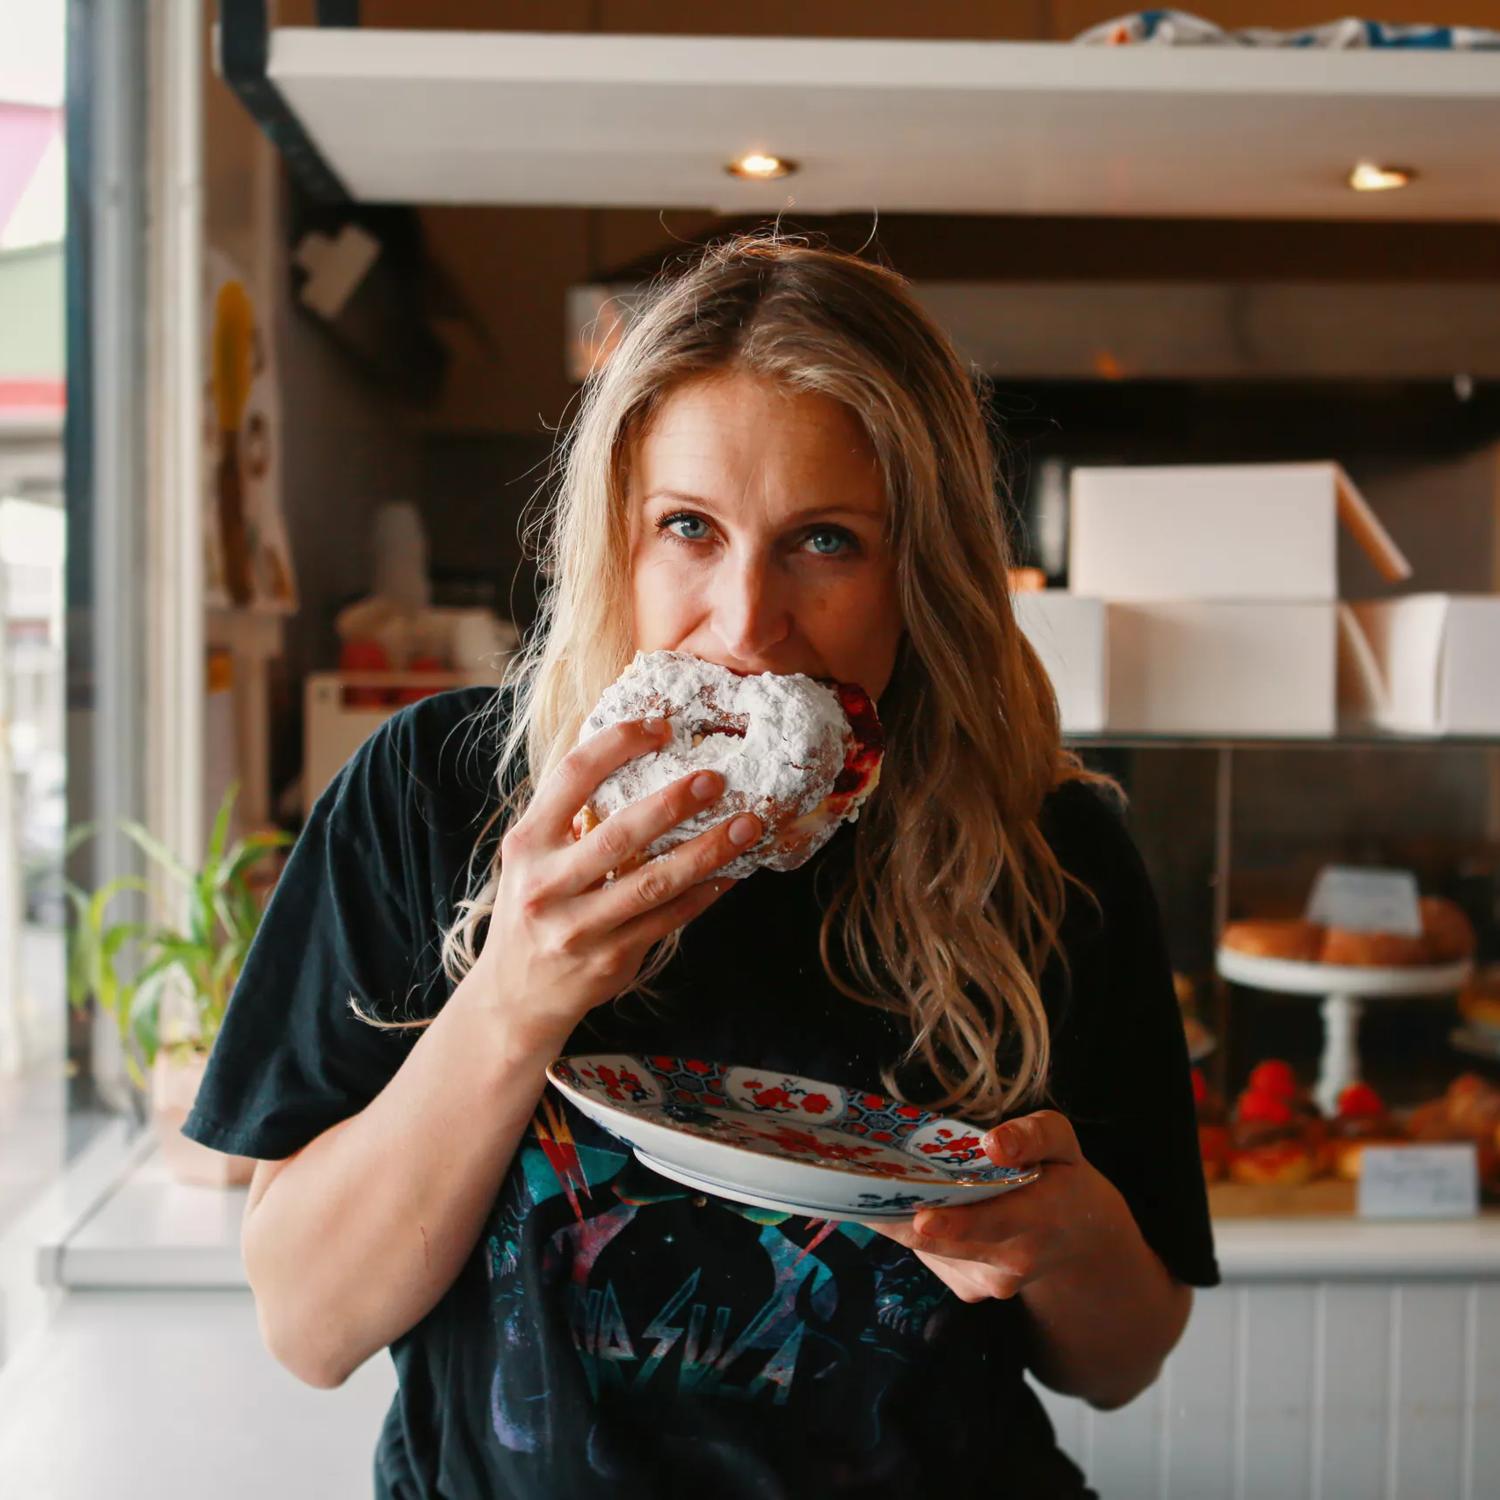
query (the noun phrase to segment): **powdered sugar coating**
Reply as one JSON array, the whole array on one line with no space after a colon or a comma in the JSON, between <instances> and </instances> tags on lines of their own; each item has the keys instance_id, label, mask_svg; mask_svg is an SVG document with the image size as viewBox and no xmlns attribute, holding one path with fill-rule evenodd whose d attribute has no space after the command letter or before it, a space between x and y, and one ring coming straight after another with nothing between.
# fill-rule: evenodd
<instances>
[{"instance_id":1,"label":"powdered sugar coating","mask_svg":"<svg viewBox=\"0 0 1500 1500\"><path fill-rule=\"evenodd\" d=\"M630 666L605 692L581 729L580 742L616 722L658 715L669 723L672 738L660 749L630 761L599 785L588 807L599 821L698 770L714 770L724 778L724 796L647 846L645 857L655 857L744 810L757 814L765 826L763 837L719 872L739 878L763 867L781 871L797 868L828 841L842 819L833 819L787 836L787 826L811 812L829 797L855 737L835 691L803 674L740 676L686 652L638 652Z\"/></svg>"}]
</instances>

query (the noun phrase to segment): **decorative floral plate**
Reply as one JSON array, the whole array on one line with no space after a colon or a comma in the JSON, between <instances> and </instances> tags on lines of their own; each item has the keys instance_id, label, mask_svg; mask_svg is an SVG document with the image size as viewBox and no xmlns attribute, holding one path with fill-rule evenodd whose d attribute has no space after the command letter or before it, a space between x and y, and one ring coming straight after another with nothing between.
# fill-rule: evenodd
<instances>
[{"instance_id":1,"label":"decorative floral plate","mask_svg":"<svg viewBox=\"0 0 1500 1500\"><path fill-rule=\"evenodd\" d=\"M584 1114L629 1144L646 1166L685 1185L764 1208L829 1219L908 1218L923 1206L979 1201L1035 1181L1041 1169L998 1166L991 1162L980 1143L983 1128L866 1091L859 1091L768 1070L673 1057L598 1054L566 1057L548 1067L548 1079Z\"/></svg>"}]
</instances>

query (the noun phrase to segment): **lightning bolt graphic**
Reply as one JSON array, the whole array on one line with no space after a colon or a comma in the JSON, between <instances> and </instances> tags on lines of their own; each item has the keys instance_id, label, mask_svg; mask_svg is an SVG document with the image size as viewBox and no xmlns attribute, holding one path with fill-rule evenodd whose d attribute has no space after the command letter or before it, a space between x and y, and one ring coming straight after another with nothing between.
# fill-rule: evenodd
<instances>
[{"instance_id":1,"label":"lightning bolt graphic","mask_svg":"<svg viewBox=\"0 0 1500 1500\"><path fill-rule=\"evenodd\" d=\"M554 1171L578 1222L584 1222L578 1196L579 1189L585 1198L589 1197L589 1185L567 1119L545 1093L539 1101L539 1107L533 1118L532 1127L544 1156Z\"/></svg>"}]
</instances>

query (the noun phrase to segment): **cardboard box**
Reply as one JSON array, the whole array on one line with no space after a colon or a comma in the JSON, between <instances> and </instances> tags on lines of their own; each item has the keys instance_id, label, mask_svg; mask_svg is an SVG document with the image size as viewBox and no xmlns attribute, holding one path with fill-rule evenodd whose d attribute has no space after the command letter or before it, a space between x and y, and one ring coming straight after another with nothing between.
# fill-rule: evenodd
<instances>
[{"instance_id":1,"label":"cardboard box","mask_svg":"<svg viewBox=\"0 0 1500 1500\"><path fill-rule=\"evenodd\" d=\"M1409 564L1340 465L1332 462L1075 468L1071 474L1069 587L1078 594L1128 601L1215 600L1332 600L1338 597L1337 544L1339 524L1345 525L1385 579L1398 582L1410 576Z\"/></svg>"},{"instance_id":2,"label":"cardboard box","mask_svg":"<svg viewBox=\"0 0 1500 1500\"><path fill-rule=\"evenodd\" d=\"M1337 604L1327 601L1191 602L1109 603L1108 730L1123 733L1234 736L1332 737L1337 727Z\"/></svg>"},{"instance_id":3,"label":"cardboard box","mask_svg":"<svg viewBox=\"0 0 1500 1500\"><path fill-rule=\"evenodd\" d=\"M1354 627L1341 663L1340 694L1349 715L1383 730L1414 734L1486 735L1500 733L1500 595L1465 595L1426 593L1348 605Z\"/></svg>"},{"instance_id":4,"label":"cardboard box","mask_svg":"<svg viewBox=\"0 0 1500 1500\"><path fill-rule=\"evenodd\" d=\"M1063 730L1068 733L1100 733L1107 725L1107 656L1106 607L1101 600L1083 597L1061 589L1012 594L1012 602L1019 624L1040 657L1056 691Z\"/></svg>"}]
</instances>

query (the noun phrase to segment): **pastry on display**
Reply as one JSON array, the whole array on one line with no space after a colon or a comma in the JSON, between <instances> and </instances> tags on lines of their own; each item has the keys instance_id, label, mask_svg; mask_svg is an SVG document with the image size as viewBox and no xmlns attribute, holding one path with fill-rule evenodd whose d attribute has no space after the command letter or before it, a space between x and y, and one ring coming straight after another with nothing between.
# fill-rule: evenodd
<instances>
[{"instance_id":1,"label":"pastry on display","mask_svg":"<svg viewBox=\"0 0 1500 1500\"><path fill-rule=\"evenodd\" d=\"M1229 1176L1236 1182L1251 1185L1294 1185L1309 1181L1318 1171L1320 1142L1311 1121L1298 1100L1294 1076L1289 1091L1285 1084L1290 1071L1285 1064L1262 1064L1252 1075L1252 1081L1236 1102L1230 1132ZM1253 1081L1260 1074L1259 1086Z\"/></svg>"},{"instance_id":2,"label":"pastry on display","mask_svg":"<svg viewBox=\"0 0 1500 1500\"><path fill-rule=\"evenodd\" d=\"M1282 1059L1267 1059L1256 1065L1247 1079L1246 1090L1247 1094L1262 1094L1286 1100L1311 1142L1319 1145L1326 1135L1326 1123L1310 1091L1299 1083L1290 1064Z\"/></svg>"},{"instance_id":3,"label":"pastry on display","mask_svg":"<svg viewBox=\"0 0 1500 1500\"><path fill-rule=\"evenodd\" d=\"M1411 1126L1413 1135L1429 1139L1460 1138L1481 1140L1492 1136L1500 1122L1500 1089L1478 1074L1465 1072L1452 1082L1443 1096L1412 1111Z\"/></svg>"},{"instance_id":4,"label":"pastry on display","mask_svg":"<svg viewBox=\"0 0 1500 1500\"><path fill-rule=\"evenodd\" d=\"M1356 1083L1345 1088L1340 1095L1335 1118L1329 1122L1326 1158L1329 1166L1336 1175L1348 1181L1358 1181L1363 1148L1368 1145L1394 1145L1406 1143L1407 1138L1378 1093L1366 1083Z\"/></svg>"},{"instance_id":5,"label":"pastry on display","mask_svg":"<svg viewBox=\"0 0 1500 1500\"><path fill-rule=\"evenodd\" d=\"M1319 961L1329 964L1345 966L1384 968L1415 967L1430 962L1428 946L1424 937L1385 932L1361 931L1330 926L1326 932Z\"/></svg>"},{"instance_id":6,"label":"pastry on display","mask_svg":"<svg viewBox=\"0 0 1500 1500\"><path fill-rule=\"evenodd\" d=\"M1442 1096L1414 1108L1406 1119L1407 1129L1412 1140L1423 1143L1473 1142L1476 1147L1478 1171L1482 1186L1492 1193L1500 1188L1500 1089L1478 1074L1466 1072L1454 1080Z\"/></svg>"},{"instance_id":7,"label":"pastry on display","mask_svg":"<svg viewBox=\"0 0 1500 1500\"><path fill-rule=\"evenodd\" d=\"M1476 970L1461 989L1458 999L1459 1011L1471 1025L1500 1033L1500 964L1488 964Z\"/></svg>"},{"instance_id":8,"label":"pastry on display","mask_svg":"<svg viewBox=\"0 0 1500 1500\"><path fill-rule=\"evenodd\" d=\"M1250 956L1305 961L1319 961L1326 930L1321 925L1300 919L1266 919L1237 920L1226 925L1221 938L1221 946Z\"/></svg>"},{"instance_id":9,"label":"pastry on display","mask_svg":"<svg viewBox=\"0 0 1500 1500\"><path fill-rule=\"evenodd\" d=\"M1419 903L1424 937L1428 952L1427 961L1435 964L1457 962L1473 957L1478 945L1474 928L1464 911L1454 902L1444 897L1421 897Z\"/></svg>"},{"instance_id":10,"label":"pastry on display","mask_svg":"<svg viewBox=\"0 0 1500 1500\"><path fill-rule=\"evenodd\" d=\"M1326 931L1321 960L1332 964L1389 968L1455 963L1472 956L1476 943L1474 929L1462 909L1446 898L1426 896L1418 899L1422 931L1418 936L1388 932L1358 931L1331 926Z\"/></svg>"},{"instance_id":11,"label":"pastry on display","mask_svg":"<svg viewBox=\"0 0 1500 1500\"><path fill-rule=\"evenodd\" d=\"M1214 1182L1226 1175L1230 1154L1230 1134L1226 1119L1226 1111L1223 1101L1210 1086L1201 1070L1195 1067L1191 1073L1202 1165L1206 1182Z\"/></svg>"},{"instance_id":12,"label":"pastry on display","mask_svg":"<svg viewBox=\"0 0 1500 1500\"><path fill-rule=\"evenodd\" d=\"M756 814L765 826L761 839L719 872L740 878L762 868L785 872L799 867L829 840L842 822L855 820L878 781L884 746L883 732L873 702L854 684L820 682L802 674L739 674L681 651L641 652L604 694L581 728L580 742L617 722L655 716L666 719L672 735L662 748L632 760L601 782L574 826L580 837L618 811L698 770L715 770L725 781L722 798L653 841L634 862L656 857L744 810Z\"/></svg>"},{"instance_id":13,"label":"pastry on display","mask_svg":"<svg viewBox=\"0 0 1500 1500\"><path fill-rule=\"evenodd\" d=\"M1291 918L1253 918L1226 923L1220 942L1224 948L1255 957L1326 963L1330 965L1381 968L1413 967L1454 963L1473 956L1476 945L1474 928L1460 906L1446 898L1427 896L1418 899L1422 928L1420 935L1350 929Z\"/></svg>"}]
</instances>

